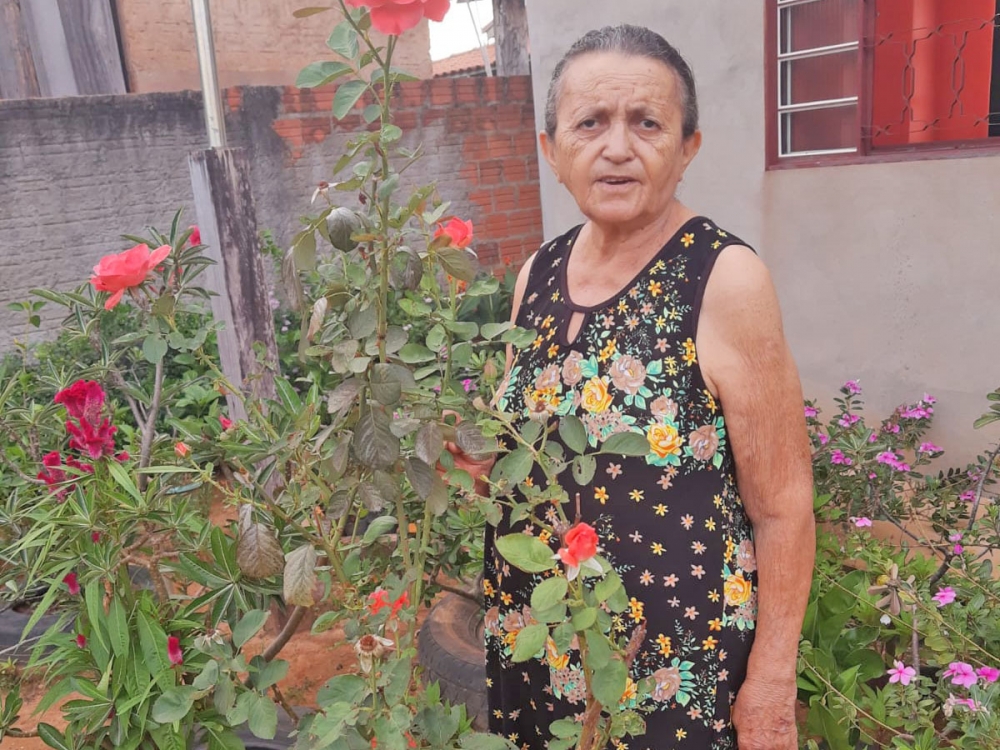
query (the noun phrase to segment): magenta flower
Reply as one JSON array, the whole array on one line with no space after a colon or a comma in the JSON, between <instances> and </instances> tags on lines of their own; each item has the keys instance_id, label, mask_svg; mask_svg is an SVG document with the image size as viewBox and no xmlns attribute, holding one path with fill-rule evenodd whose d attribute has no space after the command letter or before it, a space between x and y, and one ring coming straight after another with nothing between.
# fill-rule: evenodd
<instances>
[{"instance_id":1,"label":"magenta flower","mask_svg":"<svg viewBox=\"0 0 1000 750\"><path fill-rule=\"evenodd\" d=\"M68 590L71 595L75 596L80 594L81 588L78 581L78 575L74 572L70 572L65 575L63 581L66 585Z\"/></svg>"},{"instance_id":2,"label":"magenta flower","mask_svg":"<svg viewBox=\"0 0 1000 750\"><path fill-rule=\"evenodd\" d=\"M1000 678L1000 669L984 666L976 669L976 673L985 683L996 683Z\"/></svg>"},{"instance_id":3,"label":"magenta flower","mask_svg":"<svg viewBox=\"0 0 1000 750\"><path fill-rule=\"evenodd\" d=\"M848 466L852 465L853 461L851 458L846 456L840 449L831 451L831 463L839 465L844 465Z\"/></svg>"},{"instance_id":4,"label":"magenta flower","mask_svg":"<svg viewBox=\"0 0 1000 750\"><path fill-rule=\"evenodd\" d=\"M975 498L975 491L969 490L960 494L959 499L965 502L972 502Z\"/></svg>"},{"instance_id":5,"label":"magenta flower","mask_svg":"<svg viewBox=\"0 0 1000 750\"><path fill-rule=\"evenodd\" d=\"M818 433L818 439L820 444L824 446L828 444L830 439L829 436L824 433Z\"/></svg>"},{"instance_id":6,"label":"magenta flower","mask_svg":"<svg viewBox=\"0 0 1000 750\"><path fill-rule=\"evenodd\" d=\"M869 443L873 443L877 442L878 438L877 434L873 432L869 437Z\"/></svg>"},{"instance_id":7,"label":"magenta flower","mask_svg":"<svg viewBox=\"0 0 1000 750\"><path fill-rule=\"evenodd\" d=\"M179 637L173 636L169 636L168 639L167 650L168 658L171 664L175 666L180 666L183 662L183 654L180 645Z\"/></svg>"},{"instance_id":8,"label":"magenta flower","mask_svg":"<svg viewBox=\"0 0 1000 750\"><path fill-rule=\"evenodd\" d=\"M227 430L231 428L233 424L231 420L222 415L219 415L219 421L221 426L223 430Z\"/></svg>"},{"instance_id":9,"label":"magenta flower","mask_svg":"<svg viewBox=\"0 0 1000 750\"><path fill-rule=\"evenodd\" d=\"M918 447L918 452L931 454L943 452L943 449L931 442L924 442Z\"/></svg>"},{"instance_id":10,"label":"magenta flower","mask_svg":"<svg viewBox=\"0 0 1000 750\"><path fill-rule=\"evenodd\" d=\"M101 532L96 530L91 532L91 539L94 544L99 543L101 539Z\"/></svg>"},{"instance_id":11,"label":"magenta flower","mask_svg":"<svg viewBox=\"0 0 1000 750\"><path fill-rule=\"evenodd\" d=\"M951 678L952 684L961 686L970 687L976 684L978 678L972 666L963 662L952 662L942 676Z\"/></svg>"},{"instance_id":12,"label":"magenta flower","mask_svg":"<svg viewBox=\"0 0 1000 750\"><path fill-rule=\"evenodd\" d=\"M81 634L77 634L75 641L77 646L81 649L86 648L87 640L85 636Z\"/></svg>"},{"instance_id":13,"label":"magenta flower","mask_svg":"<svg viewBox=\"0 0 1000 750\"><path fill-rule=\"evenodd\" d=\"M476 385L472 379L467 379L462 380L462 385L465 392L468 393L476 389Z\"/></svg>"},{"instance_id":14,"label":"magenta flower","mask_svg":"<svg viewBox=\"0 0 1000 750\"><path fill-rule=\"evenodd\" d=\"M943 587L936 592L932 598L936 602L938 607L941 608L956 601L956 591L951 587Z\"/></svg>"},{"instance_id":15,"label":"magenta flower","mask_svg":"<svg viewBox=\"0 0 1000 750\"><path fill-rule=\"evenodd\" d=\"M852 395L856 395L861 394L862 390L857 380L850 380L844 384L843 388L848 394Z\"/></svg>"},{"instance_id":16,"label":"magenta flower","mask_svg":"<svg viewBox=\"0 0 1000 750\"><path fill-rule=\"evenodd\" d=\"M841 427L848 428L852 427L855 424L860 421L860 416L851 414L844 414L838 421L838 423Z\"/></svg>"},{"instance_id":17,"label":"magenta flower","mask_svg":"<svg viewBox=\"0 0 1000 750\"><path fill-rule=\"evenodd\" d=\"M909 685L912 680L916 675L916 671L913 667L904 665L903 662L896 660L893 667L887 670L890 683L899 683L905 686Z\"/></svg>"},{"instance_id":18,"label":"magenta flower","mask_svg":"<svg viewBox=\"0 0 1000 750\"><path fill-rule=\"evenodd\" d=\"M923 403L930 405L936 404L937 399L930 395L925 393L922 399Z\"/></svg>"},{"instance_id":19,"label":"magenta flower","mask_svg":"<svg viewBox=\"0 0 1000 750\"><path fill-rule=\"evenodd\" d=\"M949 535L948 540L952 542L960 542L963 538L963 532L955 532Z\"/></svg>"},{"instance_id":20,"label":"magenta flower","mask_svg":"<svg viewBox=\"0 0 1000 750\"><path fill-rule=\"evenodd\" d=\"M964 547L960 544L956 544L953 548L953 554L957 556L964 553Z\"/></svg>"},{"instance_id":21,"label":"magenta flower","mask_svg":"<svg viewBox=\"0 0 1000 750\"><path fill-rule=\"evenodd\" d=\"M115 454L114 438L117 428L110 424L110 420L101 416L105 400L104 389L95 381L85 381L81 380L58 392L54 398L54 402L65 406L70 417L66 424L67 432L71 435L70 448L86 454L94 461L106 456L111 456Z\"/></svg>"},{"instance_id":22,"label":"magenta flower","mask_svg":"<svg viewBox=\"0 0 1000 750\"><path fill-rule=\"evenodd\" d=\"M44 469L37 474L37 478L43 480L49 488L63 484L57 493L57 498L60 503L64 501L65 497L80 474L87 473L93 473L94 469L92 465L81 462L71 456L67 456L64 463L60 453L54 450L43 457L42 462ZM66 473L65 468L75 469L75 473Z\"/></svg>"},{"instance_id":23,"label":"magenta flower","mask_svg":"<svg viewBox=\"0 0 1000 750\"><path fill-rule=\"evenodd\" d=\"M872 527L872 520L867 517L850 517L849 519L857 528L861 528Z\"/></svg>"},{"instance_id":24,"label":"magenta flower","mask_svg":"<svg viewBox=\"0 0 1000 750\"><path fill-rule=\"evenodd\" d=\"M807 418L814 418L818 416L818 411L815 407L809 406L804 406L804 416Z\"/></svg>"}]
</instances>

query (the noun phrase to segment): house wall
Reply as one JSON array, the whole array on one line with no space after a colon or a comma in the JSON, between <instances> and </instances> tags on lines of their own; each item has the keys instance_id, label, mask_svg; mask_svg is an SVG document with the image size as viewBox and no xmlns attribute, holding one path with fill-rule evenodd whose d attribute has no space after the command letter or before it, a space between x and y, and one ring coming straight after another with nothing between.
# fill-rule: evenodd
<instances>
[{"instance_id":1,"label":"house wall","mask_svg":"<svg viewBox=\"0 0 1000 750\"><path fill-rule=\"evenodd\" d=\"M248 85L288 85L294 82L299 71L311 62L322 59L338 59L324 45L339 17L332 12L297 20L292 11L310 5L299 0L212 0L211 9L220 86L225 87ZM120 31L125 52L130 92L144 92L200 89L200 85L190 0L117 0ZM421 78L431 78L428 25L426 21L400 38L394 57L395 65Z\"/></svg>"},{"instance_id":2,"label":"house wall","mask_svg":"<svg viewBox=\"0 0 1000 750\"><path fill-rule=\"evenodd\" d=\"M806 394L829 406L837 388L847 379L860 378L872 417L887 416L895 406L929 392L939 399L932 439L949 450L945 460L957 463L973 458L996 433L974 432L970 423L986 409L985 394L1000 385L1000 254L997 250L1000 233L1000 156L764 171L764 19L761 3L734 3L727 0L636 0L612 6L593 0L550 0L529 4L537 125L540 129L545 87L559 57L586 29L625 21L650 26L675 43L692 65L698 83L705 143L682 186L681 198L695 210L706 213L757 247L771 270L782 303L788 339L801 371ZM574 204L545 171L541 183L546 236L552 236L580 218Z\"/></svg>"},{"instance_id":3,"label":"house wall","mask_svg":"<svg viewBox=\"0 0 1000 750\"><path fill-rule=\"evenodd\" d=\"M166 230L176 209L184 208L187 223L195 221L187 154L207 146L200 93L192 92L0 101L0 313L0 353L10 347L13 339L51 333L58 322L52 310L40 333L28 328L22 314L7 310L8 303L27 299L33 287L71 288L86 282L99 257L127 248L121 233L141 234L147 225ZM435 181L442 199L452 201L451 212L475 223L475 249L486 268L521 262L541 243L541 219L529 78L442 80L402 83L395 102L396 123L405 131L403 144L412 149L423 143L425 156L404 174L402 189ZM301 215L311 213L310 198L319 181L333 179L330 171L351 138L365 126L356 113L337 123L330 116L333 88L301 91L292 87L251 87L226 91L228 131L233 145L249 149L258 228L271 230L279 246L288 247ZM355 196L339 195L349 203Z\"/></svg>"}]
</instances>

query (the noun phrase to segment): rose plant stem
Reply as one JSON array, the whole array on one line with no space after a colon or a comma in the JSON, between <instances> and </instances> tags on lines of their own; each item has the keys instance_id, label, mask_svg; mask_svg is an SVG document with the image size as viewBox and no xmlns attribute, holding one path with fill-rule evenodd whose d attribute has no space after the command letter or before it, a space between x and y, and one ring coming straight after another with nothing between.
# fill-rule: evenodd
<instances>
[{"instance_id":1,"label":"rose plant stem","mask_svg":"<svg viewBox=\"0 0 1000 750\"><path fill-rule=\"evenodd\" d=\"M144 491L148 482L148 476L141 473L143 469L149 467L152 444L161 400L164 375L164 360L162 356L156 364L154 379L154 387L152 399L146 422L143 431L141 445L139 467L140 473L139 478L139 491Z\"/></svg>"}]
</instances>

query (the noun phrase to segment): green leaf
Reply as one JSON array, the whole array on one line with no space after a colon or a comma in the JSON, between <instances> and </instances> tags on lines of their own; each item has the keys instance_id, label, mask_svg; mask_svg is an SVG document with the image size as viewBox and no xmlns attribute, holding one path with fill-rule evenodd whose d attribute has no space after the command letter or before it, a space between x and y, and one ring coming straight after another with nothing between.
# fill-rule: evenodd
<instances>
[{"instance_id":1,"label":"green leaf","mask_svg":"<svg viewBox=\"0 0 1000 750\"><path fill-rule=\"evenodd\" d=\"M310 64L300 71L294 85L299 88L312 88L328 84L340 77L352 72L352 66L338 61L323 61Z\"/></svg>"},{"instance_id":2,"label":"green leaf","mask_svg":"<svg viewBox=\"0 0 1000 750\"><path fill-rule=\"evenodd\" d=\"M397 520L394 516L381 516L372 521L365 533L361 543L364 545L370 545L382 535L389 533L396 528Z\"/></svg>"},{"instance_id":3,"label":"green leaf","mask_svg":"<svg viewBox=\"0 0 1000 750\"><path fill-rule=\"evenodd\" d=\"M293 17L301 19L304 18L331 10L332 6L311 6L293 11Z\"/></svg>"},{"instance_id":4,"label":"green leaf","mask_svg":"<svg viewBox=\"0 0 1000 750\"><path fill-rule=\"evenodd\" d=\"M273 701L263 695L256 693L251 693L255 698L249 703L248 725L251 732L257 737L263 739L274 739L277 728L277 709Z\"/></svg>"},{"instance_id":5,"label":"green leaf","mask_svg":"<svg viewBox=\"0 0 1000 750\"><path fill-rule=\"evenodd\" d=\"M171 724L185 718L192 709L197 691L193 686L180 686L171 688L160 695L152 706L151 716L154 721L163 724Z\"/></svg>"},{"instance_id":6,"label":"green leaf","mask_svg":"<svg viewBox=\"0 0 1000 750\"><path fill-rule=\"evenodd\" d=\"M167 647L167 636L159 623L153 620L144 611L139 611L137 615L137 625L142 653L142 661L152 674L153 678L160 687L165 690L173 687L174 679L166 653Z\"/></svg>"},{"instance_id":7,"label":"green leaf","mask_svg":"<svg viewBox=\"0 0 1000 750\"><path fill-rule=\"evenodd\" d=\"M334 118L339 120L344 118L350 112L368 87L364 82L357 80L353 80L344 83L339 86L334 98L332 111Z\"/></svg>"},{"instance_id":8,"label":"green leaf","mask_svg":"<svg viewBox=\"0 0 1000 750\"><path fill-rule=\"evenodd\" d=\"M433 361L438 356L428 348L416 343L408 343L401 348L398 353L399 358L406 364L415 364Z\"/></svg>"},{"instance_id":9,"label":"green leaf","mask_svg":"<svg viewBox=\"0 0 1000 750\"><path fill-rule=\"evenodd\" d=\"M349 22L345 21L336 26L327 41L327 45L332 51L345 58L352 60L358 56L359 52L359 47L358 34Z\"/></svg>"},{"instance_id":10,"label":"green leaf","mask_svg":"<svg viewBox=\"0 0 1000 750\"><path fill-rule=\"evenodd\" d=\"M402 384L393 369L393 365L378 363L372 369L370 384L372 397L381 404L385 406L393 406L398 403L402 395Z\"/></svg>"},{"instance_id":11,"label":"green leaf","mask_svg":"<svg viewBox=\"0 0 1000 750\"><path fill-rule=\"evenodd\" d=\"M290 604L309 607L315 603L314 594L316 579L316 570L317 554L315 548L311 544L306 544L287 554L283 580L283 593L285 601Z\"/></svg>"},{"instance_id":12,"label":"green leaf","mask_svg":"<svg viewBox=\"0 0 1000 750\"><path fill-rule=\"evenodd\" d=\"M510 564L527 573L542 573L556 568L553 553L550 547L535 537L516 533L499 537L496 541L497 550Z\"/></svg>"},{"instance_id":13,"label":"green leaf","mask_svg":"<svg viewBox=\"0 0 1000 750\"><path fill-rule=\"evenodd\" d=\"M536 624L521 629L517 634L511 659L514 663L524 662L530 660L544 647L549 632L548 625ZM622 690L624 693L624 684Z\"/></svg>"},{"instance_id":14,"label":"green leaf","mask_svg":"<svg viewBox=\"0 0 1000 750\"><path fill-rule=\"evenodd\" d=\"M318 704L324 706L336 703L358 704L368 692L368 682L358 675L346 674L333 677L320 689L317 695Z\"/></svg>"},{"instance_id":15,"label":"green leaf","mask_svg":"<svg viewBox=\"0 0 1000 750\"><path fill-rule=\"evenodd\" d=\"M442 430L436 422L426 422L417 433L415 444L415 450L418 457L429 465L436 466L444 446Z\"/></svg>"},{"instance_id":16,"label":"green leaf","mask_svg":"<svg viewBox=\"0 0 1000 750\"><path fill-rule=\"evenodd\" d=\"M239 622L233 629L232 634L232 641L235 648L239 649L262 629L266 622L269 616L269 612L262 610L252 610L244 615Z\"/></svg>"},{"instance_id":17,"label":"green leaf","mask_svg":"<svg viewBox=\"0 0 1000 750\"><path fill-rule=\"evenodd\" d=\"M576 631L580 632L591 628L597 620L598 610L594 607L587 607L573 614L571 621L572 625Z\"/></svg>"},{"instance_id":18,"label":"green leaf","mask_svg":"<svg viewBox=\"0 0 1000 750\"><path fill-rule=\"evenodd\" d=\"M566 447L577 454L583 454L587 446L587 439L586 430L581 420L573 415L567 415L560 418L559 423L559 435Z\"/></svg>"},{"instance_id":19,"label":"green leaf","mask_svg":"<svg viewBox=\"0 0 1000 750\"><path fill-rule=\"evenodd\" d=\"M144 340L142 349L144 358L149 362L153 364L159 363L163 358L168 350L168 346L166 340L160 336L155 334L150 334Z\"/></svg>"},{"instance_id":20,"label":"green leaf","mask_svg":"<svg viewBox=\"0 0 1000 750\"><path fill-rule=\"evenodd\" d=\"M532 610L551 608L563 601L566 596L568 589L568 582L564 576L554 576L536 586L531 595L531 604Z\"/></svg>"},{"instance_id":21,"label":"green leaf","mask_svg":"<svg viewBox=\"0 0 1000 750\"><path fill-rule=\"evenodd\" d=\"M602 669L610 662L613 657L613 653L606 637L600 636L592 636L587 639L588 649L587 666L594 671Z\"/></svg>"},{"instance_id":22,"label":"green leaf","mask_svg":"<svg viewBox=\"0 0 1000 750\"><path fill-rule=\"evenodd\" d=\"M420 498L425 502L435 517L442 515L448 508L449 497L446 485L434 469L418 458L408 458L405 463L405 472L408 479Z\"/></svg>"},{"instance_id":23,"label":"green leaf","mask_svg":"<svg viewBox=\"0 0 1000 750\"><path fill-rule=\"evenodd\" d=\"M446 247L437 251L436 255L441 265L447 273L456 279L470 283L475 279L476 273L471 256L466 250L456 248Z\"/></svg>"},{"instance_id":24,"label":"green leaf","mask_svg":"<svg viewBox=\"0 0 1000 750\"><path fill-rule=\"evenodd\" d=\"M617 708L625 691L627 683L628 671L625 663L615 657L610 662L594 672L592 679L592 688L595 698L599 701L608 709L612 711Z\"/></svg>"},{"instance_id":25,"label":"green leaf","mask_svg":"<svg viewBox=\"0 0 1000 750\"><path fill-rule=\"evenodd\" d=\"M505 479L512 485L517 485L523 482L530 474L534 461L530 452L524 448L519 448L501 458L496 467L499 477Z\"/></svg>"},{"instance_id":26,"label":"green leaf","mask_svg":"<svg viewBox=\"0 0 1000 750\"><path fill-rule=\"evenodd\" d=\"M111 603L108 615L108 633L115 655L120 659L125 659L128 655L130 640L130 635L127 616L121 600L116 596Z\"/></svg>"},{"instance_id":27,"label":"green leaf","mask_svg":"<svg viewBox=\"0 0 1000 750\"><path fill-rule=\"evenodd\" d=\"M617 573L611 572L603 579L597 582L594 588L594 594L598 603L603 603L615 593L618 589L622 588L622 583L621 579Z\"/></svg>"},{"instance_id":28,"label":"green leaf","mask_svg":"<svg viewBox=\"0 0 1000 750\"><path fill-rule=\"evenodd\" d=\"M571 464L572 475L577 484L584 486L589 485L593 479L597 468L597 462L593 455L578 455L573 460Z\"/></svg>"},{"instance_id":29,"label":"green leaf","mask_svg":"<svg viewBox=\"0 0 1000 750\"><path fill-rule=\"evenodd\" d=\"M352 443L354 453L359 462L371 469L390 469L400 456L400 440L391 432L391 421L382 409L373 408L366 411L356 425Z\"/></svg>"},{"instance_id":30,"label":"green leaf","mask_svg":"<svg viewBox=\"0 0 1000 750\"><path fill-rule=\"evenodd\" d=\"M50 747L60 750L74 750L74 744L66 739L58 729L51 725L44 723L38 723L37 730L40 738Z\"/></svg>"},{"instance_id":31,"label":"green leaf","mask_svg":"<svg viewBox=\"0 0 1000 750\"><path fill-rule=\"evenodd\" d=\"M509 322L497 323L489 323L482 325L480 332L483 337L488 340L492 339L501 334L506 332L511 329L513 324Z\"/></svg>"},{"instance_id":32,"label":"green leaf","mask_svg":"<svg viewBox=\"0 0 1000 750\"><path fill-rule=\"evenodd\" d=\"M488 734L481 732L468 732L460 735L459 744L462 750L519 750L518 747L505 738L500 736Z\"/></svg>"},{"instance_id":33,"label":"green leaf","mask_svg":"<svg viewBox=\"0 0 1000 750\"><path fill-rule=\"evenodd\" d=\"M382 127L380 137L383 143L392 143L397 141L403 136L403 130L396 125L389 123Z\"/></svg>"},{"instance_id":34,"label":"green leaf","mask_svg":"<svg viewBox=\"0 0 1000 750\"><path fill-rule=\"evenodd\" d=\"M121 464L116 461L111 461L106 464L112 477L118 485L122 487L125 491L141 505L143 504L143 499L129 473Z\"/></svg>"},{"instance_id":35,"label":"green leaf","mask_svg":"<svg viewBox=\"0 0 1000 750\"><path fill-rule=\"evenodd\" d=\"M618 455L644 457L649 453L649 444L647 438L642 434L631 432L625 433L617 433L608 438L603 444L601 448L601 453Z\"/></svg>"}]
</instances>

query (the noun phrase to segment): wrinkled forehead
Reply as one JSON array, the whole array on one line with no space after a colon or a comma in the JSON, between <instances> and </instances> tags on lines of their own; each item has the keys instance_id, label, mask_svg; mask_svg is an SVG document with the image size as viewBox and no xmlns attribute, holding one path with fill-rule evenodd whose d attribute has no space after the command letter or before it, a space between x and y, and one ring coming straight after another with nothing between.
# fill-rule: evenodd
<instances>
[{"instance_id":1,"label":"wrinkled forehead","mask_svg":"<svg viewBox=\"0 0 1000 750\"><path fill-rule=\"evenodd\" d=\"M557 91L557 111L572 110L598 104L608 107L633 109L637 107L647 107L661 109L681 109L679 77L676 71L661 61L647 57L601 52L584 54L570 61L563 73Z\"/></svg>"}]
</instances>

